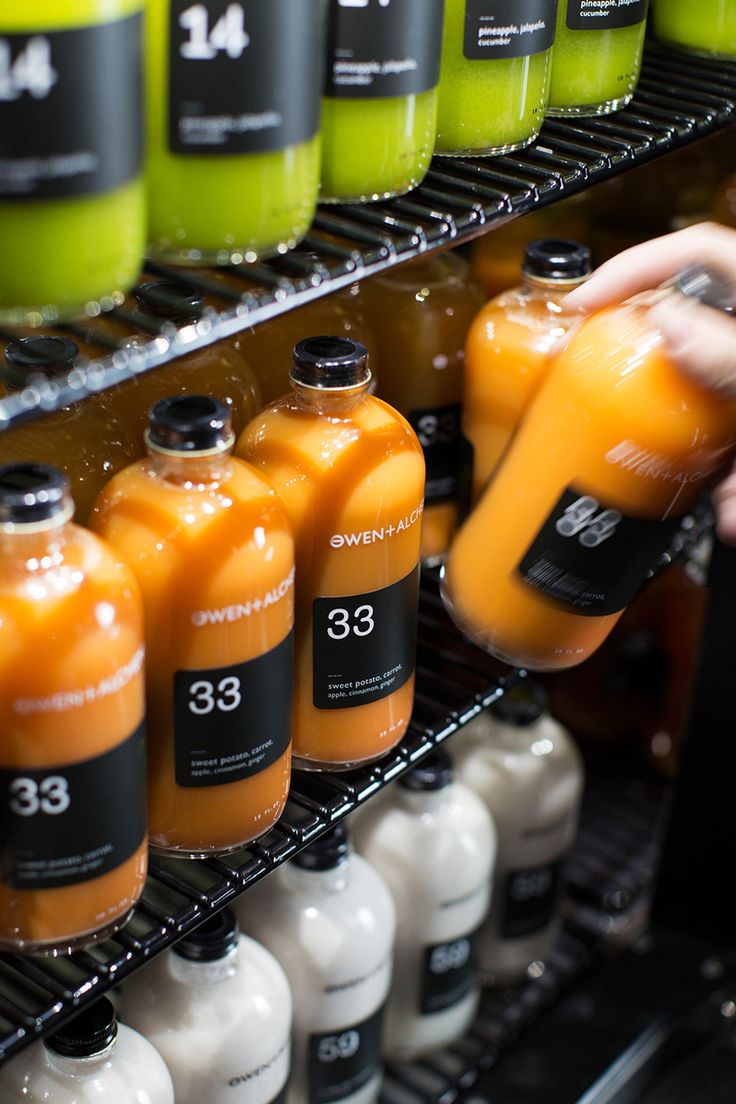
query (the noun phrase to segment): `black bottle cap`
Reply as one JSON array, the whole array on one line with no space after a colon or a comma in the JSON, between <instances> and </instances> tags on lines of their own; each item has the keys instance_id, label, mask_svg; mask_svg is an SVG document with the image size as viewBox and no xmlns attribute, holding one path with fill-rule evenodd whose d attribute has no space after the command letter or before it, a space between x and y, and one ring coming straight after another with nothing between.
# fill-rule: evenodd
<instances>
[{"instance_id":1,"label":"black bottle cap","mask_svg":"<svg viewBox=\"0 0 736 1104\"><path fill-rule=\"evenodd\" d=\"M204 309L204 298L195 288L167 281L155 281L141 285L135 289L134 294L137 308L140 313L181 325L198 321L202 316Z\"/></svg>"},{"instance_id":2,"label":"black bottle cap","mask_svg":"<svg viewBox=\"0 0 736 1104\"><path fill-rule=\"evenodd\" d=\"M41 375L52 377L68 373L74 366L74 361L80 351L75 342L63 337L52 335L39 335L19 339L11 342L6 346L4 362L0 370L5 381L13 387L21 388L27 385L31 377Z\"/></svg>"},{"instance_id":3,"label":"black bottle cap","mask_svg":"<svg viewBox=\"0 0 736 1104\"><path fill-rule=\"evenodd\" d=\"M74 1058L86 1058L102 1052L107 1049L117 1036L118 1029L113 1004L105 997L100 997L65 1026L45 1040L45 1046L58 1055Z\"/></svg>"},{"instance_id":4,"label":"black bottle cap","mask_svg":"<svg viewBox=\"0 0 736 1104\"><path fill-rule=\"evenodd\" d=\"M220 401L209 396L195 395L183 395L159 400L150 408L147 441L152 449L186 453L224 451L232 445L233 439L231 415L227 407Z\"/></svg>"},{"instance_id":5,"label":"black bottle cap","mask_svg":"<svg viewBox=\"0 0 736 1104\"><path fill-rule=\"evenodd\" d=\"M0 524L31 524L46 521L58 515L70 505L68 479L61 471L49 465L37 462L16 462L0 466Z\"/></svg>"},{"instance_id":6,"label":"black bottle cap","mask_svg":"<svg viewBox=\"0 0 736 1104\"><path fill-rule=\"evenodd\" d=\"M316 388L350 388L369 382L368 352L365 346L348 338L333 336L318 336L302 340L294 347L291 377L295 382Z\"/></svg>"},{"instance_id":7,"label":"black bottle cap","mask_svg":"<svg viewBox=\"0 0 736 1104\"><path fill-rule=\"evenodd\" d=\"M223 958L237 946L239 934L239 926L235 915L229 908L225 908L206 921L174 945L173 952L180 957L190 961L209 962Z\"/></svg>"},{"instance_id":8,"label":"black bottle cap","mask_svg":"<svg viewBox=\"0 0 736 1104\"><path fill-rule=\"evenodd\" d=\"M674 288L685 296L697 299L702 303L715 309L731 313L736 310L736 285L733 279L717 268L695 263L687 267L677 274L673 282Z\"/></svg>"},{"instance_id":9,"label":"black bottle cap","mask_svg":"<svg viewBox=\"0 0 736 1104\"><path fill-rule=\"evenodd\" d=\"M529 243L525 248L522 269L525 274L534 277L549 279L572 280L585 278L591 271L591 250L585 245L571 240L559 239L539 239Z\"/></svg>"},{"instance_id":10,"label":"black bottle cap","mask_svg":"<svg viewBox=\"0 0 736 1104\"><path fill-rule=\"evenodd\" d=\"M547 693L539 683L527 678L508 691L489 707L491 714L504 722L517 727L527 727L537 722L547 709L548 701Z\"/></svg>"},{"instance_id":11,"label":"black bottle cap","mask_svg":"<svg viewBox=\"0 0 736 1104\"><path fill-rule=\"evenodd\" d=\"M336 867L347 858L349 851L349 839L347 830L343 823L339 823L301 851L291 861L296 865L304 869L316 871L327 870Z\"/></svg>"},{"instance_id":12,"label":"black bottle cap","mask_svg":"<svg viewBox=\"0 0 736 1104\"><path fill-rule=\"evenodd\" d=\"M452 761L449 754L442 748L437 748L414 767L399 778L397 784L410 791L434 791L442 789L451 784L453 780L453 772Z\"/></svg>"}]
</instances>

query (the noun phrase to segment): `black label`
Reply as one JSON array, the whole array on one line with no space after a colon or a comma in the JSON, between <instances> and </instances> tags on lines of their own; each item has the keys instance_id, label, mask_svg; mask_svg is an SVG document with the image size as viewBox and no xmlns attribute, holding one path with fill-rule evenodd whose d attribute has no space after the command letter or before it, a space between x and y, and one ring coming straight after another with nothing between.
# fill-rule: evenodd
<instances>
[{"instance_id":1,"label":"black label","mask_svg":"<svg viewBox=\"0 0 736 1104\"><path fill-rule=\"evenodd\" d=\"M317 598L313 604L313 702L317 709L338 709L363 705L384 699L401 687L413 674L415 663L419 575L417 568L400 581L382 589L357 595Z\"/></svg>"},{"instance_id":2,"label":"black label","mask_svg":"<svg viewBox=\"0 0 736 1104\"><path fill-rule=\"evenodd\" d=\"M397 97L420 93L435 87L438 83L441 52L444 0L330 0L330 13L325 94L331 97L368 98Z\"/></svg>"},{"instance_id":3,"label":"black label","mask_svg":"<svg viewBox=\"0 0 736 1104\"><path fill-rule=\"evenodd\" d=\"M678 518L663 521L634 518L608 508L593 496L569 489L564 492L522 559L518 569L524 582L584 616L600 616L622 611L635 596L658 557L667 547L680 522Z\"/></svg>"},{"instance_id":4,"label":"black label","mask_svg":"<svg viewBox=\"0 0 736 1104\"><path fill-rule=\"evenodd\" d=\"M110 752L81 762L33 769L0 769L0 848L2 852L2 876L5 884L18 889L44 890L82 883L112 871L126 861L140 846L146 831L146 766L144 728L142 723L133 734Z\"/></svg>"},{"instance_id":5,"label":"black label","mask_svg":"<svg viewBox=\"0 0 736 1104\"><path fill-rule=\"evenodd\" d=\"M278 760L287 749L291 736L293 633L289 634L279 645L257 658L225 667L177 671L174 677L174 710L176 783L182 787L214 786L239 781L257 774Z\"/></svg>"},{"instance_id":6,"label":"black label","mask_svg":"<svg viewBox=\"0 0 736 1104\"><path fill-rule=\"evenodd\" d=\"M333 1104L350 1096L359 1090L381 1071L381 1040L384 1009L383 1005L366 1020L343 1029L310 1036L308 1052L309 1104Z\"/></svg>"},{"instance_id":7,"label":"black label","mask_svg":"<svg viewBox=\"0 0 736 1104\"><path fill-rule=\"evenodd\" d=\"M601 30L626 27L641 23L646 19L649 0L568 0L566 23L569 30Z\"/></svg>"},{"instance_id":8,"label":"black label","mask_svg":"<svg viewBox=\"0 0 736 1104\"><path fill-rule=\"evenodd\" d=\"M560 862L511 872L506 877L503 904L502 937L509 939L529 936L545 929L551 922L555 914L560 885Z\"/></svg>"},{"instance_id":9,"label":"black label","mask_svg":"<svg viewBox=\"0 0 736 1104\"><path fill-rule=\"evenodd\" d=\"M476 60L487 60L524 57L545 51L553 45L555 35L557 8L557 0L466 0L464 40L463 49L465 58Z\"/></svg>"},{"instance_id":10,"label":"black label","mask_svg":"<svg viewBox=\"0 0 736 1104\"><path fill-rule=\"evenodd\" d=\"M137 14L116 22L70 30L0 35L0 197L27 199L93 195L118 188L141 174L143 154L142 93L142 15Z\"/></svg>"},{"instance_id":11,"label":"black label","mask_svg":"<svg viewBox=\"0 0 736 1104\"><path fill-rule=\"evenodd\" d=\"M169 148L177 154L224 155L281 150L314 137L319 127L325 8L323 0L196 0L170 0L169 29Z\"/></svg>"},{"instance_id":12,"label":"black label","mask_svg":"<svg viewBox=\"0 0 736 1104\"><path fill-rule=\"evenodd\" d=\"M473 986L475 979L475 951L474 944L475 932L453 940L425 948L423 964L423 975L420 999L420 1011L424 1014L430 1014L453 1006L467 997Z\"/></svg>"},{"instance_id":13,"label":"black label","mask_svg":"<svg viewBox=\"0 0 736 1104\"><path fill-rule=\"evenodd\" d=\"M426 464L425 504L429 505L461 498L470 481L472 471L473 453L472 445L461 433L461 403L453 403L440 406L413 410L408 413L407 419L414 430L422 447Z\"/></svg>"}]
</instances>

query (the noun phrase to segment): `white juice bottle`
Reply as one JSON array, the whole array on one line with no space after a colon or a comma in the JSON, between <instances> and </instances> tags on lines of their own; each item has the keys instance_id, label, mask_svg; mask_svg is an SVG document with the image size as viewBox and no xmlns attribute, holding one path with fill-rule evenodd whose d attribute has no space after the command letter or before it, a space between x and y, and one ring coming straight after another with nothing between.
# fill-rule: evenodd
<instances>
[{"instance_id":1,"label":"white juice bottle","mask_svg":"<svg viewBox=\"0 0 736 1104\"><path fill-rule=\"evenodd\" d=\"M160 956L126 983L123 995L123 1017L149 1039L166 1059L176 1089L176 1104L270 1104L283 1096L289 1072L292 1001L287 979L272 955L255 941L239 933L237 922L231 910L225 908L177 943L170 953Z\"/></svg>"},{"instance_id":2,"label":"white juice bottle","mask_svg":"<svg viewBox=\"0 0 736 1104\"><path fill-rule=\"evenodd\" d=\"M0 1071L0 1104L40 1104L47 1101L56 1104L174 1104L174 1087L163 1059L146 1039L129 1027L117 1023L111 1001L103 997L96 1001L41 1045L34 1045Z\"/></svg>"},{"instance_id":3,"label":"white juice bottle","mask_svg":"<svg viewBox=\"0 0 736 1104\"><path fill-rule=\"evenodd\" d=\"M476 1012L480 991L474 945L478 930L488 911L496 846L495 827L483 803L467 785L453 780L452 760L444 749L438 749L398 780L378 806L367 808L355 832L356 848L383 875L393 895L397 913L397 937L392 987L387 1012L385 1052L387 1058L408 1062L436 1048L452 1044L467 1030Z\"/></svg>"},{"instance_id":4,"label":"white juice bottle","mask_svg":"<svg viewBox=\"0 0 736 1104\"><path fill-rule=\"evenodd\" d=\"M384 1009L390 986L395 924L395 913L391 895L382 878L361 856L350 853L346 829L340 823L240 898L239 914L243 928L268 947L280 961L291 984L294 1002L293 1057L287 1104L371 1104L377 1099L382 1076L381 1051Z\"/></svg>"},{"instance_id":5,"label":"white juice bottle","mask_svg":"<svg viewBox=\"0 0 736 1104\"><path fill-rule=\"evenodd\" d=\"M575 838L583 781L581 757L567 732L545 712L546 695L539 685L526 680L462 729L453 743L457 775L480 796L493 818L498 836L493 905L478 937L478 958L484 983L508 984L524 980L531 963L546 961L559 929L558 903L562 863Z\"/></svg>"}]
</instances>

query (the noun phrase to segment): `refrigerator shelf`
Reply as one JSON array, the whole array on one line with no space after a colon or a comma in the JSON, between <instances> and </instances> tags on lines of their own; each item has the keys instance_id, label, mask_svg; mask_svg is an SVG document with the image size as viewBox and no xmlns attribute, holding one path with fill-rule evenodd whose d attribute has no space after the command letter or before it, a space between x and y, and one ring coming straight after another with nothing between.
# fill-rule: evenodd
<instances>
[{"instance_id":1,"label":"refrigerator shelf","mask_svg":"<svg viewBox=\"0 0 736 1104\"><path fill-rule=\"evenodd\" d=\"M415 711L406 738L384 760L369 767L339 774L295 772L288 804L279 824L258 842L228 857L197 862L151 856L149 878L142 898L123 930L101 943L67 957L0 955L0 1061L54 1030L97 997L181 937L372 796L499 697L524 674L504 668L462 638L443 610L434 573L425 573L421 590ZM607 932L617 930L650 882L654 842L652 829L658 806L657 793L613 784L610 777L588 789L580 845L567 865L567 926L554 959L545 974L513 997L504 997L503 1024L511 1017L518 1026L557 997L607 945ZM437 1098L438 1104L449 1104L444 1095L473 1078L504 1041L500 1037L488 1051L489 1033L498 1034L496 995L485 1000L477 1026L460 1047L438 1057L439 1066L424 1063L416 1069L432 1069L434 1078L456 1072ZM410 1075L393 1071L390 1080Z\"/></svg>"},{"instance_id":2,"label":"refrigerator shelf","mask_svg":"<svg viewBox=\"0 0 736 1104\"><path fill-rule=\"evenodd\" d=\"M32 386L0 400L0 430L75 402L255 325L389 267L423 254L467 241L515 217L551 203L696 140L736 121L736 63L683 56L652 43L647 48L640 86L630 106L613 116L546 122L539 139L525 150L497 158L435 158L423 184L405 197L363 206L321 206L308 236L297 250L271 261L231 267L232 285L225 289L210 270L177 268L150 262L143 277L164 279L196 286L209 306L200 322L177 330L169 324L139 343L134 350L100 345L99 359L81 361L65 378ZM111 314L130 326L130 313L120 306ZM215 305L213 295L228 304L224 307ZM78 331L74 325L67 327L70 337Z\"/></svg>"}]
</instances>

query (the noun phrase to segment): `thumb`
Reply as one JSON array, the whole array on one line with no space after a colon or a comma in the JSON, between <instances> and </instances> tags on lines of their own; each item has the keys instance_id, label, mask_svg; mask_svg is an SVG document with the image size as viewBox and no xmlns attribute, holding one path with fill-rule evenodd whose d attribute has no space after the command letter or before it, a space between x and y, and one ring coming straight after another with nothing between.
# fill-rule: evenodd
<instances>
[{"instance_id":1,"label":"thumb","mask_svg":"<svg viewBox=\"0 0 736 1104\"><path fill-rule=\"evenodd\" d=\"M670 295L656 303L649 311L649 320L662 334L667 352L678 368L702 385L728 399L736 399L736 318L681 295Z\"/></svg>"}]
</instances>

